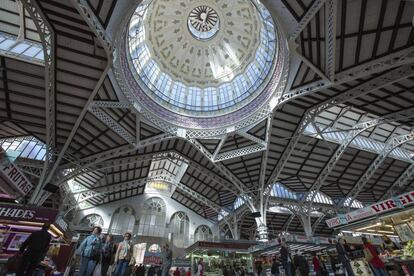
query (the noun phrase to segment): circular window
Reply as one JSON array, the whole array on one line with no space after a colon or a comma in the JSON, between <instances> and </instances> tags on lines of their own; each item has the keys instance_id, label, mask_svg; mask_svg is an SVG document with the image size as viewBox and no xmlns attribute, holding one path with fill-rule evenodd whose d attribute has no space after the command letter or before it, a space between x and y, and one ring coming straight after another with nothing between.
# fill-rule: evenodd
<instances>
[{"instance_id":1,"label":"circular window","mask_svg":"<svg viewBox=\"0 0 414 276\"><path fill-rule=\"evenodd\" d=\"M266 7L259 0L194 0L186 1L154 0L142 2L134 12L126 29L126 34L122 40L116 66L118 80L125 95L145 117L162 129L188 137L215 137L261 121L270 113L272 108L269 104L272 98L280 96L287 73L287 51L285 39Z\"/></svg>"}]
</instances>

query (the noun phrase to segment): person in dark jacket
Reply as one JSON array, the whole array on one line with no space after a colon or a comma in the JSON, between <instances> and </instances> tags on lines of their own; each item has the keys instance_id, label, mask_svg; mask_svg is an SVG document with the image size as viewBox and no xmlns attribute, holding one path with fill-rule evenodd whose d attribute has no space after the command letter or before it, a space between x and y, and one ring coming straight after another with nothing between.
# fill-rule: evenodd
<instances>
[{"instance_id":1,"label":"person in dark jacket","mask_svg":"<svg viewBox=\"0 0 414 276\"><path fill-rule=\"evenodd\" d=\"M152 264L148 270L147 275L148 276L155 276L155 272L156 274L155 269L155 268Z\"/></svg>"},{"instance_id":2,"label":"person in dark jacket","mask_svg":"<svg viewBox=\"0 0 414 276\"><path fill-rule=\"evenodd\" d=\"M109 234L109 235L106 236L106 240L102 248L101 272L102 276L106 276L110 265L114 264L114 256L117 248L113 241L113 236Z\"/></svg>"},{"instance_id":3,"label":"person in dark jacket","mask_svg":"<svg viewBox=\"0 0 414 276\"><path fill-rule=\"evenodd\" d=\"M23 242L20 248L20 252L23 253L23 261L16 275L19 276L31 276L34 272L37 267L44 258L48 250L51 239L51 235L48 231L50 224L44 224L41 230L33 233Z\"/></svg>"},{"instance_id":4,"label":"person in dark jacket","mask_svg":"<svg viewBox=\"0 0 414 276\"><path fill-rule=\"evenodd\" d=\"M277 258L274 258L272 263L271 270L271 275L278 276L279 276L280 271L279 270L280 263L278 262Z\"/></svg>"},{"instance_id":5,"label":"person in dark jacket","mask_svg":"<svg viewBox=\"0 0 414 276\"><path fill-rule=\"evenodd\" d=\"M292 260L289 250L285 241L283 239L281 243L281 247L280 251L282 264L285 271L286 276L293 276L292 265Z\"/></svg>"},{"instance_id":6,"label":"person in dark jacket","mask_svg":"<svg viewBox=\"0 0 414 276\"><path fill-rule=\"evenodd\" d=\"M296 268L299 272L301 276L309 275L309 266L307 261L305 257L297 250L296 249L296 254L294 257L294 263Z\"/></svg>"},{"instance_id":7,"label":"person in dark jacket","mask_svg":"<svg viewBox=\"0 0 414 276\"><path fill-rule=\"evenodd\" d=\"M354 276L354 273L350 263L350 259L349 258L348 253L345 249L344 245L344 241L341 237L340 239L339 237L338 242L335 242L336 252L337 250L339 260L342 264L343 267L346 271L348 276Z\"/></svg>"}]
</instances>

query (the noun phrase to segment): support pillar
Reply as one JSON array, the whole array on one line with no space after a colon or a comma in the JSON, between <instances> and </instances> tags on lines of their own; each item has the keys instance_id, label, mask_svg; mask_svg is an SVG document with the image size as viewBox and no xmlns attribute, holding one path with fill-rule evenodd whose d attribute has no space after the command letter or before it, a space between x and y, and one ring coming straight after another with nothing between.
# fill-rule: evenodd
<instances>
[{"instance_id":1,"label":"support pillar","mask_svg":"<svg viewBox=\"0 0 414 276\"><path fill-rule=\"evenodd\" d=\"M257 226L257 231L259 235L259 241L268 241L268 228L266 224L266 219L262 217L255 219Z\"/></svg>"},{"instance_id":2,"label":"support pillar","mask_svg":"<svg viewBox=\"0 0 414 276\"><path fill-rule=\"evenodd\" d=\"M300 214L300 219L302 223L306 237L312 237L313 235L312 226L311 222L310 215L306 214Z\"/></svg>"}]
</instances>

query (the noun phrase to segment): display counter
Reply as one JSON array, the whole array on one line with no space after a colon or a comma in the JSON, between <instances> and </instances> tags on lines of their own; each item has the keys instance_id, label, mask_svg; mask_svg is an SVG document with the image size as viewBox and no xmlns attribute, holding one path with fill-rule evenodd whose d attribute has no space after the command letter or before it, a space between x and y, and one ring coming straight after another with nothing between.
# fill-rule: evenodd
<instances>
[{"instance_id":1,"label":"display counter","mask_svg":"<svg viewBox=\"0 0 414 276\"><path fill-rule=\"evenodd\" d=\"M55 270L64 271L73 252L74 248L71 242L72 238L72 234L67 224L59 215L58 210L54 209L30 206L23 206L12 204L0 204L0 262L4 263L12 256L18 253L21 245L32 233L41 229L44 224L50 224L49 233L53 236L46 259L41 263L43 267Z\"/></svg>"},{"instance_id":2,"label":"display counter","mask_svg":"<svg viewBox=\"0 0 414 276\"><path fill-rule=\"evenodd\" d=\"M212 276L213 275L223 275L223 269L233 269L238 271L243 270L247 273L253 273L253 262L252 255L249 249L252 245L256 244L256 242L248 241L234 241L212 242L200 242L195 243L186 249L186 255L190 258L192 271L196 271L197 264L201 258L203 258L204 268L204 275Z\"/></svg>"}]
</instances>

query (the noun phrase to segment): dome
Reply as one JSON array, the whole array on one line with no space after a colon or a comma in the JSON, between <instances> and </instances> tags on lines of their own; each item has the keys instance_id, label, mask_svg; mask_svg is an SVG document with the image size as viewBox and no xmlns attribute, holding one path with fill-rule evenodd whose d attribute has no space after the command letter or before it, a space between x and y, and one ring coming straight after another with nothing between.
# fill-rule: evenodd
<instances>
[{"instance_id":1,"label":"dome","mask_svg":"<svg viewBox=\"0 0 414 276\"><path fill-rule=\"evenodd\" d=\"M160 0L142 1L133 13L125 31L119 53L119 66L122 77L117 80L125 83L123 90L127 97L141 113L164 130L177 133L178 129L185 130L186 136L207 137L219 135L257 122L265 118L270 111L269 102L275 92L283 90L282 72L286 72L287 53L285 38L279 31L268 10L258 0L188 0L182 1Z\"/></svg>"}]
</instances>

